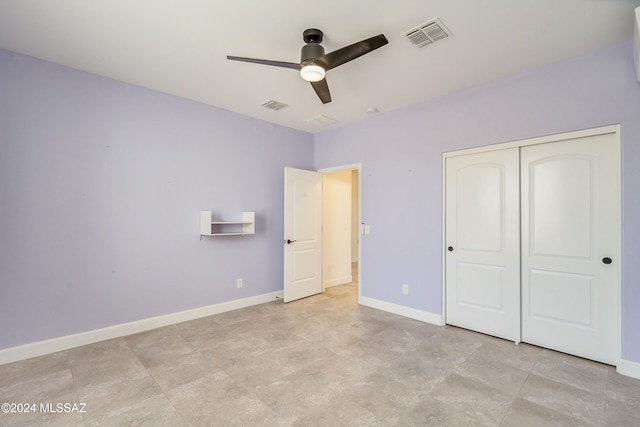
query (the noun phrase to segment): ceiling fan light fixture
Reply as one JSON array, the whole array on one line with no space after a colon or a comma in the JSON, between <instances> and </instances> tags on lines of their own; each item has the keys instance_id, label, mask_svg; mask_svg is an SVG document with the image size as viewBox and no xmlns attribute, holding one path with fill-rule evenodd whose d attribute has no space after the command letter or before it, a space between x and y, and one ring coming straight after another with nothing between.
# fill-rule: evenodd
<instances>
[{"instance_id":1,"label":"ceiling fan light fixture","mask_svg":"<svg viewBox=\"0 0 640 427\"><path fill-rule=\"evenodd\" d=\"M306 81L311 82L315 82L320 81L325 78L325 70L321 67L317 65L307 65L303 66L300 70L300 76Z\"/></svg>"}]
</instances>

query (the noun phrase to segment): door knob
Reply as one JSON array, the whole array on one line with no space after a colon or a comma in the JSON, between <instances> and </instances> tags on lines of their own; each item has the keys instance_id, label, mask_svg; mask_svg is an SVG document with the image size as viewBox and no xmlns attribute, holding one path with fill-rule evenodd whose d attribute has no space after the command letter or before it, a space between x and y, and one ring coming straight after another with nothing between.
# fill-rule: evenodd
<instances>
[{"instance_id":1,"label":"door knob","mask_svg":"<svg viewBox=\"0 0 640 427\"><path fill-rule=\"evenodd\" d=\"M612 263L612 259L609 257L604 257L602 260L603 263L606 264L610 264Z\"/></svg>"},{"instance_id":2,"label":"door knob","mask_svg":"<svg viewBox=\"0 0 640 427\"><path fill-rule=\"evenodd\" d=\"M297 240L292 240L288 239L284 242L287 244L290 244L296 241Z\"/></svg>"},{"instance_id":3,"label":"door knob","mask_svg":"<svg viewBox=\"0 0 640 427\"><path fill-rule=\"evenodd\" d=\"M453 247L451 246L450 246L446 249L448 249L448 251L452 252L453 251Z\"/></svg>"}]
</instances>

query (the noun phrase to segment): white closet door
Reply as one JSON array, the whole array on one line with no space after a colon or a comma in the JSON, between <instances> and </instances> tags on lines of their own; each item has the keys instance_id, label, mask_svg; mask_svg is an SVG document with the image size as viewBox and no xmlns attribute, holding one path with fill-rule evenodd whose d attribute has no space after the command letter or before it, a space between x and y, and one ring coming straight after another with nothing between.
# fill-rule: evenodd
<instances>
[{"instance_id":1,"label":"white closet door","mask_svg":"<svg viewBox=\"0 0 640 427\"><path fill-rule=\"evenodd\" d=\"M617 364L617 272L616 263L620 263L619 246L620 229L617 134L611 133L551 143L527 146L521 149L522 277L522 341L611 364Z\"/></svg>"},{"instance_id":2,"label":"white closet door","mask_svg":"<svg viewBox=\"0 0 640 427\"><path fill-rule=\"evenodd\" d=\"M519 148L511 148L495 151L446 158L445 210L446 256L445 263L446 285L446 323L474 330L518 342L520 341L520 278L519 255Z\"/></svg>"}]
</instances>

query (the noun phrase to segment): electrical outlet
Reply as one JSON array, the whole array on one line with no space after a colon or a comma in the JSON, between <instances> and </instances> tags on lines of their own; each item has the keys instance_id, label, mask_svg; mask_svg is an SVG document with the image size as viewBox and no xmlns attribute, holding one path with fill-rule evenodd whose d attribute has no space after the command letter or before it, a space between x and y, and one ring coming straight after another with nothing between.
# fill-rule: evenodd
<instances>
[{"instance_id":1,"label":"electrical outlet","mask_svg":"<svg viewBox=\"0 0 640 427\"><path fill-rule=\"evenodd\" d=\"M402 293L406 295L409 294L409 285L407 284L402 284Z\"/></svg>"},{"instance_id":2,"label":"electrical outlet","mask_svg":"<svg viewBox=\"0 0 640 427\"><path fill-rule=\"evenodd\" d=\"M243 280L242 278L238 278L236 281L236 284L237 288L242 288L243 286Z\"/></svg>"}]
</instances>

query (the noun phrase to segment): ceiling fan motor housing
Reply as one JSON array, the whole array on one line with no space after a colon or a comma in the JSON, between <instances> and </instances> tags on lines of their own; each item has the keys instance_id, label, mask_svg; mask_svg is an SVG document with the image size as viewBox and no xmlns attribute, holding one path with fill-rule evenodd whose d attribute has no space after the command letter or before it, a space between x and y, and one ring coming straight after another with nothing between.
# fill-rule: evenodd
<instances>
[{"instance_id":1,"label":"ceiling fan motor housing","mask_svg":"<svg viewBox=\"0 0 640 427\"><path fill-rule=\"evenodd\" d=\"M301 54L301 64L304 64L306 62L310 62L314 59L324 55L324 49L321 45L313 43L309 43L302 47Z\"/></svg>"},{"instance_id":2,"label":"ceiling fan motor housing","mask_svg":"<svg viewBox=\"0 0 640 427\"><path fill-rule=\"evenodd\" d=\"M319 44L323 41L323 34L321 30L315 29L308 29L303 32L303 39L306 45L302 47L301 54L301 64L303 64L321 56L323 56L325 52L323 47Z\"/></svg>"}]
</instances>

